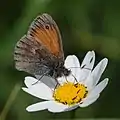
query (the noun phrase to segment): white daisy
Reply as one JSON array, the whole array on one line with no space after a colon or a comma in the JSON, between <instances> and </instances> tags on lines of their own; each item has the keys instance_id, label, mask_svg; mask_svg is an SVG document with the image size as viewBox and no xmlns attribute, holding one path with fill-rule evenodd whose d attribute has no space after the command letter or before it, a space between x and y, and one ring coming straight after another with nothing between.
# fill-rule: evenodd
<instances>
[{"instance_id":1,"label":"white daisy","mask_svg":"<svg viewBox=\"0 0 120 120\"><path fill-rule=\"evenodd\" d=\"M65 63L65 67L71 70L71 74L67 77L64 77L64 76L57 79L57 80L60 84L56 86L57 82L53 79L46 76L44 76L44 77L41 81L37 82L38 80L32 77L25 77L25 85L28 87L24 88L26 87L21 88L26 92L32 95L41 99L43 99L46 101L39 102L35 104L31 105L26 108L27 111L30 112L38 111L48 109L48 111L53 112L60 112L69 111L74 109L78 107L85 107L91 104L97 100L100 95L100 94L104 88L105 88L108 83L108 78L104 79L103 81L98 84L98 82L107 65L109 59L105 58L99 62L97 66L93 69L95 59L95 55L94 51L89 51L86 55L81 65L80 64L78 58L74 55L70 55L66 58ZM35 84L33 83L38 82Z\"/></svg>"}]
</instances>

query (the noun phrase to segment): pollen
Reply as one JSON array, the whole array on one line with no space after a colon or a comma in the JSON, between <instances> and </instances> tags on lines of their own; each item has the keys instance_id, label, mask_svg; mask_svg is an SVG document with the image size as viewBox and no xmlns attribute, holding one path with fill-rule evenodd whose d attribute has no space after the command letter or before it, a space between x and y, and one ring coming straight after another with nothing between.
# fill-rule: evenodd
<instances>
[{"instance_id":1,"label":"pollen","mask_svg":"<svg viewBox=\"0 0 120 120\"><path fill-rule=\"evenodd\" d=\"M54 91L53 96L55 100L56 101L62 103L66 105L72 105L82 102L82 99L86 97L88 93L87 88L85 85L77 83L75 84L71 82L67 82L67 83L62 84L64 85L60 85L57 87L56 88Z\"/></svg>"}]
</instances>

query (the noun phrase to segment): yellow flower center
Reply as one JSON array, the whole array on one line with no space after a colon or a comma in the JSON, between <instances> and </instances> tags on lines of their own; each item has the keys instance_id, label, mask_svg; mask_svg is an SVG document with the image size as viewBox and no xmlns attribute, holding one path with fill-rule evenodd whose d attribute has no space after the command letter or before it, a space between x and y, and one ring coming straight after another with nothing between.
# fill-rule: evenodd
<instances>
[{"instance_id":1,"label":"yellow flower center","mask_svg":"<svg viewBox=\"0 0 120 120\"><path fill-rule=\"evenodd\" d=\"M56 101L62 103L66 105L73 105L77 103L79 103L83 100L82 99L86 97L88 92L87 89L87 87L85 85L77 83L75 84L71 82L66 82L68 83L64 83L64 84L57 87L56 88L54 91L53 96L55 100Z\"/></svg>"}]
</instances>

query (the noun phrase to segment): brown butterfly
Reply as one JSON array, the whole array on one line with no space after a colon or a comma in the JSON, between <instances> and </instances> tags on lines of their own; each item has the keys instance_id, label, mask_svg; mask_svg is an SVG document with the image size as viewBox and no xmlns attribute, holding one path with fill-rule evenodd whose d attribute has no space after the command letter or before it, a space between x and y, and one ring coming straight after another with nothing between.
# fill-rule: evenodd
<instances>
[{"instance_id":1,"label":"brown butterfly","mask_svg":"<svg viewBox=\"0 0 120 120\"><path fill-rule=\"evenodd\" d=\"M66 69L64 66L64 56L62 44L61 36L57 25L50 15L49 15L45 13L45 14L40 15L32 22L26 35L23 36L17 43L15 47L14 57L16 69L20 70L21 71L25 71L31 74L36 75L45 75L50 76L54 78L60 77L64 75L67 76L70 74L70 70Z\"/></svg>"}]
</instances>

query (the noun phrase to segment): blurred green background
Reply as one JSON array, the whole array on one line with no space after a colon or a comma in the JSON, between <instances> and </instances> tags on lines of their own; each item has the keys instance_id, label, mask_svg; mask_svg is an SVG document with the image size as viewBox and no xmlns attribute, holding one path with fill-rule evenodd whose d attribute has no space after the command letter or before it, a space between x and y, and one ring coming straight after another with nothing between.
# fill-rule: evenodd
<instances>
[{"instance_id":1,"label":"blurred green background","mask_svg":"<svg viewBox=\"0 0 120 120\"><path fill-rule=\"evenodd\" d=\"M45 12L50 14L54 18L60 29L62 36L65 55L66 56L69 54L74 54L78 56L81 62L87 50L95 50L96 54L96 65L102 58L106 57L110 60L106 70L103 75L101 80L106 77L110 77L110 82L103 92L98 100L93 104L88 107L84 108L80 108L75 111L75 118L120 118L120 82L119 78L120 72L120 26L120 4L119 0L65 0L9 0L2 0L0 4L0 112L2 113L4 108L4 113L6 117L6 120L36 120L53 118L55 119L70 118L71 112L56 114L49 113L47 110L33 113L29 113L24 109L29 105L40 100L27 94L19 88L24 85L23 83L24 77L28 75L27 73L17 71L14 67L14 62L13 57L14 47L17 41L25 34L28 29L28 27L32 21L37 15ZM7 102L9 109L5 107ZM6 101L11 101L10 104Z\"/></svg>"}]
</instances>

